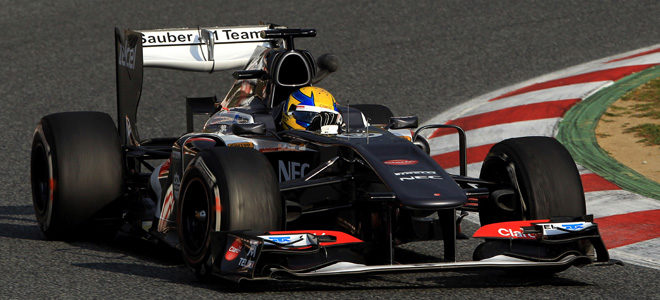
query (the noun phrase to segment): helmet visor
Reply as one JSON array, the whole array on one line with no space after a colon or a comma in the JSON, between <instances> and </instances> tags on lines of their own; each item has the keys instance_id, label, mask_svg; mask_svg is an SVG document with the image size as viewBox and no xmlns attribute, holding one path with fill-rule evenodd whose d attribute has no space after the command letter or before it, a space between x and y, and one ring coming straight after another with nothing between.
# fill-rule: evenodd
<instances>
[{"instance_id":1,"label":"helmet visor","mask_svg":"<svg viewBox=\"0 0 660 300\"><path fill-rule=\"evenodd\" d=\"M308 124L312 122L313 118L318 115L318 112L304 111L293 111L292 114L294 117L296 121L303 122Z\"/></svg>"}]
</instances>

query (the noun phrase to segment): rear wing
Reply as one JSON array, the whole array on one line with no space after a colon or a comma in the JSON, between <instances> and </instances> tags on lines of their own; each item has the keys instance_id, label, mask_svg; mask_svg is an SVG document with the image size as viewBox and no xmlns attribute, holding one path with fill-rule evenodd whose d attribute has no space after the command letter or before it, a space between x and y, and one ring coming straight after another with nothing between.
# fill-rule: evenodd
<instances>
[{"instance_id":1,"label":"rear wing","mask_svg":"<svg viewBox=\"0 0 660 300\"><path fill-rule=\"evenodd\" d=\"M115 27L115 44L118 126L120 137L123 145L138 145L139 138L136 127L136 115L142 87L144 67L168 68L189 71L210 72L243 68L247 63L257 47L272 47L277 38L261 38L261 31L273 28L273 25L190 28L143 30L121 30Z\"/></svg>"},{"instance_id":2,"label":"rear wing","mask_svg":"<svg viewBox=\"0 0 660 300\"><path fill-rule=\"evenodd\" d=\"M261 37L260 32L271 27L263 24L263 26L218 27L187 29L173 29L139 30L135 31L142 34L143 57L144 67L153 67L170 68L191 71L205 71L209 72L239 68L245 66L257 46L269 47L272 41Z\"/></svg>"}]
</instances>

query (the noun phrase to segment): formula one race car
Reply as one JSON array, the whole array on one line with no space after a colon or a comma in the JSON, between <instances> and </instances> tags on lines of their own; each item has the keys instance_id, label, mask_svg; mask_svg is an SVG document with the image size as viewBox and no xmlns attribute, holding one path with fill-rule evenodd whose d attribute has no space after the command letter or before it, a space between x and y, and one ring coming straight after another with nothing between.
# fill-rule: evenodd
<instances>
[{"instance_id":1,"label":"formula one race car","mask_svg":"<svg viewBox=\"0 0 660 300\"><path fill-rule=\"evenodd\" d=\"M586 215L584 194L575 164L563 146L550 137L528 137L508 139L493 146L484 161L479 178L466 177L465 133L454 125L429 125L418 128L417 117L394 117L387 107L376 104L339 105L329 93L313 85L338 68L334 55L322 55L315 61L309 52L294 48L294 39L315 36L315 29L291 29L274 25L146 30L116 30L117 127L111 117L101 112L64 112L43 117L35 130L31 158L31 177L34 206L39 225L47 238L68 239L89 228L112 228L148 239L158 240L181 250L185 263L201 278L213 276L236 280L366 273L482 269L532 270L549 273L558 272L571 266L606 262L610 259L591 216ZM144 66L207 72L232 69L236 81L224 98L186 98L187 133L179 137L142 139L137 132L136 112L142 88ZM430 155L429 144L420 132L439 128L455 129L459 137L461 174L449 175ZM421 240L443 240L442 261L411 263L400 263L393 255L395 246ZM478 212L482 227L472 236L485 240L473 252L473 261L456 262L456 241L461 221L467 212ZM194 115L209 115L202 129L194 132Z\"/></svg>"}]
</instances>

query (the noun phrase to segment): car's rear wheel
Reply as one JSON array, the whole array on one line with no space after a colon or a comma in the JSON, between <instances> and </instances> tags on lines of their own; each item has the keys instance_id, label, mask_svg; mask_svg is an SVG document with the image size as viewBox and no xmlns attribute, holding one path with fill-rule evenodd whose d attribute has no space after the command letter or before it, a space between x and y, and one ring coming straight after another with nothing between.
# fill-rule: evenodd
<instances>
[{"instance_id":1,"label":"car's rear wheel","mask_svg":"<svg viewBox=\"0 0 660 300\"><path fill-rule=\"evenodd\" d=\"M274 171L265 156L252 149L219 147L211 149L202 150L190 164L182 180L180 200L177 205L177 216L178 230L184 261L200 279L210 278L212 265L210 264L212 233L219 231L242 230L263 231L280 230L283 226L283 209L278 186Z\"/></svg>"},{"instance_id":2,"label":"car's rear wheel","mask_svg":"<svg viewBox=\"0 0 660 300\"><path fill-rule=\"evenodd\" d=\"M113 121L108 114L97 112L68 112L49 115L42 118L33 137L31 156L31 182L35 214L40 228L48 239L70 239L80 233L92 216L117 199L121 197L123 192L122 163L119 138Z\"/></svg>"}]
</instances>

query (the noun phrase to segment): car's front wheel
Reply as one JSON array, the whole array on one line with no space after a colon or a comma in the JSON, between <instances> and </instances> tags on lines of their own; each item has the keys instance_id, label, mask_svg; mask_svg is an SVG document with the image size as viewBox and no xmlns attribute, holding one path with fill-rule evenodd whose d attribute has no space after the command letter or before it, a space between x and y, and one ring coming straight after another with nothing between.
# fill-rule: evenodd
<instances>
[{"instance_id":1,"label":"car's front wheel","mask_svg":"<svg viewBox=\"0 0 660 300\"><path fill-rule=\"evenodd\" d=\"M573 220L586 214L585 200L580 177L575 164L567 150L555 138L545 137L523 137L508 139L498 143L491 148L482 166L480 178L497 184L492 188L489 198L480 200L478 205L480 222L482 226L493 223L509 221L562 218L566 220ZM592 248L590 244L578 243L565 246L539 246L534 244L504 240L487 240L475 249L473 259L478 260L509 252L532 257L550 258L576 249L583 254L588 254ZM560 271L559 270L549 270L549 273Z\"/></svg>"},{"instance_id":2,"label":"car's front wheel","mask_svg":"<svg viewBox=\"0 0 660 300\"><path fill-rule=\"evenodd\" d=\"M210 264L212 232L236 230L268 231L281 229L283 225L283 208L278 185L273 169L264 155L252 149L219 147L201 151L190 164L182 180L181 195L177 205L177 225L184 261L200 279L207 279L211 274Z\"/></svg>"}]
</instances>

